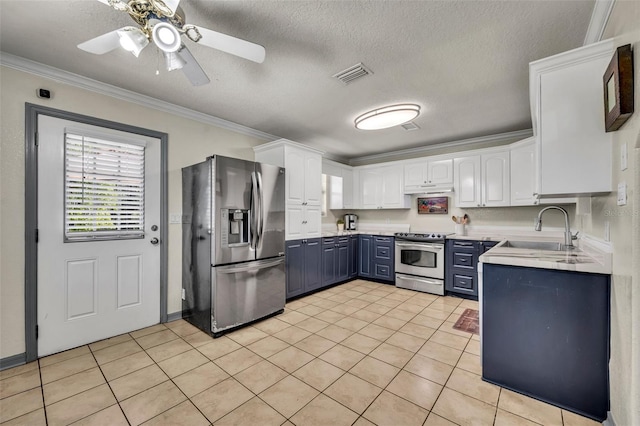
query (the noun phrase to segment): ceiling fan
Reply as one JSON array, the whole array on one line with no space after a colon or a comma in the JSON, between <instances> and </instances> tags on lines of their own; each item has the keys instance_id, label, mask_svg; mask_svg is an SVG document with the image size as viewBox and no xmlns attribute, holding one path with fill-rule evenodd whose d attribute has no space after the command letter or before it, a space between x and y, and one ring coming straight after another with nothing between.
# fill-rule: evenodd
<instances>
[{"instance_id":1,"label":"ceiling fan","mask_svg":"<svg viewBox=\"0 0 640 426\"><path fill-rule=\"evenodd\" d=\"M182 42L183 34L191 41L259 63L265 60L265 50L263 46L198 26L186 24L184 13L179 6L180 0L97 0L119 11L127 12L139 26L128 26L115 30L79 44L78 48L93 54L104 54L121 47L138 57L141 51L152 41L163 54L169 72L180 68L194 86L207 84L210 80L189 50Z\"/></svg>"}]
</instances>

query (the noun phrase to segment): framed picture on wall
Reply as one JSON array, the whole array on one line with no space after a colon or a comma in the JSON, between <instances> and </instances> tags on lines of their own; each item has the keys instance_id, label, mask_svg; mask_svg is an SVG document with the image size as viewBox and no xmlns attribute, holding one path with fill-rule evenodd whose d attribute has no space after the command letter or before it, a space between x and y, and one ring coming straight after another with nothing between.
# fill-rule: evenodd
<instances>
[{"instance_id":1,"label":"framed picture on wall","mask_svg":"<svg viewBox=\"0 0 640 426\"><path fill-rule=\"evenodd\" d=\"M448 197L427 197L425 198L417 198L417 204L418 214L448 214Z\"/></svg>"}]
</instances>

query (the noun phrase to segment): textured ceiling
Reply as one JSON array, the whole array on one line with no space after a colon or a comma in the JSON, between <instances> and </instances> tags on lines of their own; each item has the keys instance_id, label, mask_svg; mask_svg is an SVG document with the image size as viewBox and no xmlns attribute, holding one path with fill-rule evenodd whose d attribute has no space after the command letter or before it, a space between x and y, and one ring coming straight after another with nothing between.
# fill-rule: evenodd
<instances>
[{"instance_id":1,"label":"textured ceiling","mask_svg":"<svg viewBox=\"0 0 640 426\"><path fill-rule=\"evenodd\" d=\"M257 64L190 42L185 42L211 79L211 84L193 88L180 71L155 73L161 56L152 44L137 58L121 49L99 56L80 51L75 45L104 33L133 23L129 16L95 0L73 1L0 0L0 47L2 51L75 73L311 146L343 158L347 158L531 128L528 93L528 62L581 46L586 33L594 1L379 1L233 1L181 0L187 22L262 44L267 52L265 63ZM354 117L376 107L406 101L421 104L423 113L414 121L421 129L408 132L399 127L378 131L358 131L353 126ZM374 73L346 86L330 76L361 61Z\"/></svg>"}]
</instances>

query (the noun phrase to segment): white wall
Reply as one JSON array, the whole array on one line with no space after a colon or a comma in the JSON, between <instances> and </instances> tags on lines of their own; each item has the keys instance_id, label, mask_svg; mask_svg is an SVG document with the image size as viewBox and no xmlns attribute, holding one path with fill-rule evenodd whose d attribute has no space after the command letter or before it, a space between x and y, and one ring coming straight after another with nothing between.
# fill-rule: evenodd
<instances>
[{"instance_id":1,"label":"white wall","mask_svg":"<svg viewBox=\"0 0 640 426\"><path fill-rule=\"evenodd\" d=\"M24 332L24 150L25 102L37 104L81 114L169 133L169 213L181 213L181 167L202 161L208 156L216 154L252 160L254 157L252 147L265 141L210 125L180 117L66 85L2 66L0 70L0 124L1 128L0 163L0 359L25 352ZM169 225L168 313L181 311L180 289L181 285L181 224ZM53 92L52 100L42 100L35 96L36 88L47 88Z\"/></svg>"},{"instance_id":2,"label":"white wall","mask_svg":"<svg viewBox=\"0 0 640 426\"><path fill-rule=\"evenodd\" d=\"M640 2L617 0L605 30L604 39L616 37L616 47L631 43L634 52L635 112L622 128L613 133L613 185L616 189L619 182L627 182L628 202L626 206L616 206L617 193L592 198L592 213L584 218L584 231L597 237L604 238L606 222L610 225L611 242L614 248L611 305L611 358L610 365L611 413L617 426L640 425L640 217L640 134ZM627 170L620 170L620 149L623 144L627 145L629 157Z\"/></svg>"}]
</instances>

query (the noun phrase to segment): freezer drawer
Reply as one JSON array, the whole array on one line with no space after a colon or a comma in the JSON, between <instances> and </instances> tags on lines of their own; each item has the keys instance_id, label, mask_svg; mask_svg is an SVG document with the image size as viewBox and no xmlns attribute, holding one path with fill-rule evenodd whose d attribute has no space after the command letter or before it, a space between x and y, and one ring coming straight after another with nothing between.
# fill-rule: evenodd
<instances>
[{"instance_id":1,"label":"freezer drawer","mask_svg":"<svg viewBox=\"0 0 640 426\"><path fill-rule=\"evenodd\" d=\"M217 333L264 317L283 309L285 305L286 280L285 275L285 256L224 266L213 267L212 300L212 332Z\"/></svg>"}]
</instances>

